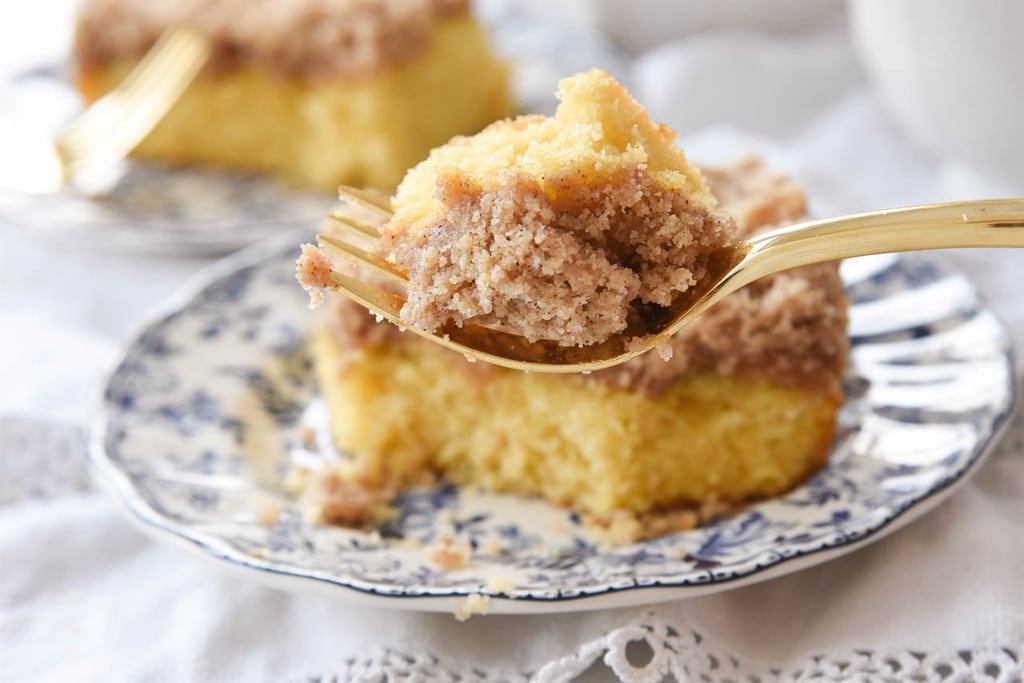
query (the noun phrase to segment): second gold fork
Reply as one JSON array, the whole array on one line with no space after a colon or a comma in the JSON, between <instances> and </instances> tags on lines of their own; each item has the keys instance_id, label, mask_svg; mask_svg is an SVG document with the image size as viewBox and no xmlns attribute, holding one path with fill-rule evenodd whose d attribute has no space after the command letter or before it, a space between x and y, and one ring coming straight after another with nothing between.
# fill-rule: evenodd
<instances>
[{"instance_id":1,"label":"second gold fork","mask_svg":"<svg viewBox=\"0 0 1024 683\"><path fill-rule=\"evenodd\" d=\"M53 140L45 140L26 131L8 129L1 131L5 144L5 158L0 169L0 187L27 193L48 193L57 191L79 173L95 164L113 163L126 157L159 122L178 99L210 57L210 47L207 40L191 28L180 26L165 32L120 84L95 102L62 129Z\"/></svg>"}]
</instances>

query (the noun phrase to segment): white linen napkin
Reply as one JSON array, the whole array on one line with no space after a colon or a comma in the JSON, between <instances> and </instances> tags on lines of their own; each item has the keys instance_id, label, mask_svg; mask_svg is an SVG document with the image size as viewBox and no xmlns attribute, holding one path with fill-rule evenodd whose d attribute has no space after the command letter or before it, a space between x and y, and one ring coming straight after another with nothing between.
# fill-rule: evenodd
<instances>
[{"instance_id":1,"label":"white linen napkin","mask_svg":"<svg viewBox=\"0 0 1024 683\"><path fill-rule=\"evenodd\" d=\"M1012 430L985 466L951 500L907 528L852 555L769 582L699 598L646 607L538 617L481 616L460 624L449 615L413 614L279 592L208 566L176 550L148 540L130 526L108 498L84 486L80 429L104 365L143 310L202 262L88 255L58 245L40 246L31 236L0 230L0 377L5 377L0 413L0 681L474 680L569 680L582 673L596 680L606 665L628 680L659 681L669 672L680 680L895 680L1019 680L1024 674L1024 422L1019 410ZM662 46L639 56L631 68L634 93L658 119L678 128L692 159L720 162L754 150L807 185L818 216L965 197L952 165L910 144L884 113L865 84L843 31L794 36L718 33ZM1015 290L1021 256L1004 250L952 251L949 258L970 275L1011 329L1021 353L1024 307ZM67 279L39 281L39 274L55 272Z\"/></svg>"}]
</instances>

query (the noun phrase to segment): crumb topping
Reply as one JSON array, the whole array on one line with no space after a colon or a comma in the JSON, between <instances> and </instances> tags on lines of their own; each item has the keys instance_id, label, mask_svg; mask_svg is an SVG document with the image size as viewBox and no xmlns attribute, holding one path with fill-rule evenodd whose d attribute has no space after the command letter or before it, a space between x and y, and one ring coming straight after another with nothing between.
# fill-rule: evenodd
<instances>
[{"instance_id":1,"label":"crumb topping","mask_svg":"<svg viewBox=\"0 0 1024 683\"><path fill-rule=\"evenodd\" d=\"M711 191L717 198L721 207L736 219L738 237L746 238L766 227L787 224L804 218L807 212L806 196L802 188L783 174L771 171L759 157L748 156L740 159L729 167L714 167L702 169Z\"/></svg>"},{"instance_id":2,"label":"crumb topping","mask_svg":"<svg viewBox=\"0 0 1024 683\"><path fill-rule=\"evenodd\" d=\"M114 60L139 58L166 28L185 21L210 39L214 50L209 67L216 70L244 64L287 75L299 75L310 81L341 77L357 77L369 74L386 64L408 62L426 48L435 23L468 10L468 0L280 0L84 0L79 9L74 42L75 59L81 68L95 67Z\"/></svg>"},{"instance_id":3,"label":"crumb topping","mask_svg":"<svg viewBox=\"0 0 1024 683\"><path fill-rule=\"evenodd\" d=\"M387 487L370 485L355 479L349 479L333 468L328 467L311 473L306 477L301 490L301 505L306 517L313 521L347 527L359 527L373 520L383 507L393 496L393 492Z\"/></svg>"},{"instance_id":4,"label":"crumb topping","mask_svg":"<svg viewBox=\"0 0 1024 683\"><path fill-rule=\"evenodd\" d=\"M333 288L332 267L331 262L323 251L315 245L304 243L301 247L301 253L296 263L296 277L301 285L309 293L311 309L318 306L324 302L323 290Z\"/></svg>"}]
</instances>

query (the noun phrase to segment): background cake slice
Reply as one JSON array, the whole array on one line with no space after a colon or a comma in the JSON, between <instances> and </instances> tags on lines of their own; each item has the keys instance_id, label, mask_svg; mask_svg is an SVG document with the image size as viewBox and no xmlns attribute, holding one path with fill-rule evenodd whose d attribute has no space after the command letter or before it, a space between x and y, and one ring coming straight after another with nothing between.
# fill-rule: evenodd
<instances>
[{"instance_id":1,"label":"background cake slice","mask_svg":"<svg viewBox=\"0 0 1024 683\"><path fill-rule=\"evenodd\" d=\"M338 184L367 185L391 191L410 167L425 157L430 149L457 134L474 132L511 112L507 68L492 54L484 28L472 17L467 0L291 0L284 2L241 0L83 0L75 33L75 82L87 101L95 100L118 83L165 29L181 21L191 24L212 42L213 60L136 152L138 156L168 162L272 172L293 183L334 191Z\"/></svg>"}]
</instances>

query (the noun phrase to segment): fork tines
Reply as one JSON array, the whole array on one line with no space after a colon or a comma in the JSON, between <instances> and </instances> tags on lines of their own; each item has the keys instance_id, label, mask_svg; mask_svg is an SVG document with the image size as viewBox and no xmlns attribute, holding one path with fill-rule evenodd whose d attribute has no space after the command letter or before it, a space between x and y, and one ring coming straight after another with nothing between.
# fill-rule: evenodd
<instances>
[{"instance_id":1,"label":"fork tines","mask_svg":"<svg viewBox=\"0 0 1024 683\"><path fill-rule=\"evenodd\" d=\"M102 97L62 130L55 141L67 168L74 170L96 157L119 158L129 153L152 129L176 101L209 58L211 49L207 39L187 26L179 26L164 33L120 85Z\"/></svg>"},{"instance_id":2,"label":"fork tines","mask_svg":"<svg viewBox=\"0 0 1024 683\"><path fill-rule=\"evenodd\" d=\"M352 230L364 236L374 239L380 238L381 234L377 227L369 223L354 218L338 211L328 213L328 217L334 222L344 227Z\"/></svg>"},{"instance_id":3,"label":"fork tines","mask_svg":"<svg viewBox=\"0 0 1024 683\"><path fill-rule=\"evenodd\" d=\"M333 269L331 274L336 291L366 308L371 312L399 326L405 327L399 317L400 310L405 303L404 296L377 286L372 282ZM367 266L372 273L384 276L388 285L398 285L398 291L404 292L408 281L407 273L389 260L340 237L321 233L317 238L321 247L346 259L357 266ZM341 186L339 190L339 198L345 203L365 209L382 218L391 217L390 198L373 191ZM327 215L337 225L353 235L365 238L380 239L381 233L377 226L349 215L342 211L334 211Z\"/></svg>"},{"instance_id":4,"label":"fork tines","mask_svg":"<svg viewBox=\"0 0 1024 683\"><path fill-rule=\"evenodd\" d=\"M383 318L400 327L405 328L399 316L401 309L405 303L405 299L398 295L378 288L363 281L332 269L331 277L335 285L335 290L367 309L378 317Z\"/></svg>"},{"instance_id":5,"label":"fork tines","mask_svg":"<svg viewBox=\"0 0 1024 683\"><path fill-rule=\"evenodd\" d=\"M369 210L384 218L389 218L392 214L391 202L389 197L378 192L343 185L338 188L339 198L344 202L359 206Z\"/></svg>"},{"instance_id":6,"label":"fork tines","mask_svg":"<svg viewBox=\"0 0 1024 683\"><path fill-rule=\"evenodd\" d=\"M384 275L393 282L403 284L407 283L407 274L387 259L340 238L322 233L318 238L319 243L333 252L359 264L370 267L374 272ZM377 192L341 185L338 190L340 199L347 204L360 207L370 211L380 217L387 218L391 217L390 198ZM337 225L353 233L376 240L382 236L377 226L354 217L343 211L335 211L328 214L329 218Z\"/></svg>"},{"instance_id":7,"label":"fork tines","mask_svg":"<svg viewBox=\"0 0 1024 683\"><path fill-rule=\"evenodd\" d=\"M370 267L374 272L385 276L394 282L401 284L407 284L407 274L385 258L354 245L339 238L324 234L319 234L317 239L320 244L331 251L359 264Z\"/></svg>"},{"instance_id":8,"label":"fork tines","mask_svg":"<svg viewBox=\"0 0 1024 683\"><path fill-rule=\"evenodd\" d=\"M403 296L379 287L367 281L332 268L331 277L336 291L364 307L374 314L402 327L403 324L399 317L401 309L406 302ZM402 289L407 283L406 274L393 264L382 257L334 236L319 233L317 240L321 247L341 256L355 264L368 267L376 274L383 275L391 285L399 285Z\"/></svg>"}]
</instances>

